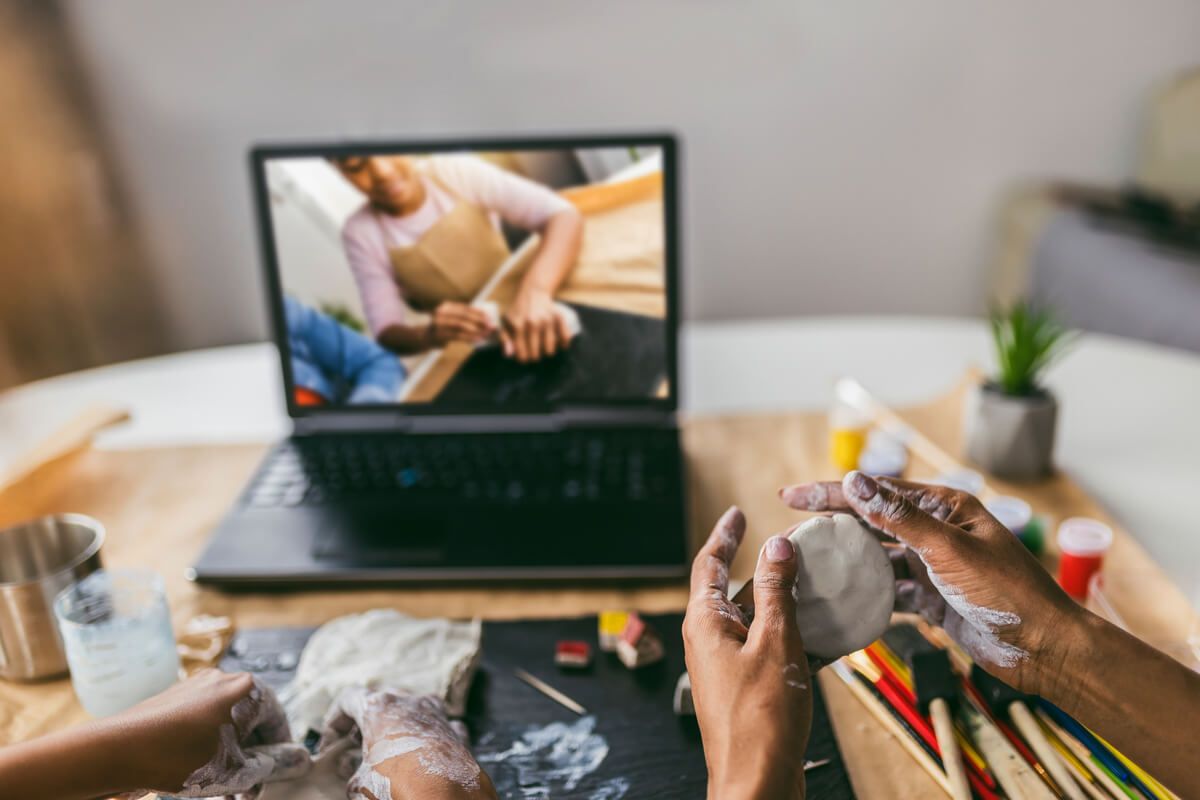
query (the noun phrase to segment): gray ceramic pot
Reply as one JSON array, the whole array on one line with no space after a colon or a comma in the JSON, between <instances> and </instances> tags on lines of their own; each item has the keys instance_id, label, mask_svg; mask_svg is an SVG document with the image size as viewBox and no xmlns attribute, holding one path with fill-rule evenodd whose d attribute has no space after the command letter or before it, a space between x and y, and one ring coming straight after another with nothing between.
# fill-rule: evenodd
<instances>
[{"instance_id":1,"label":"gray ceramic pot","mask_svg":"<svg viewBox=\"0 0 1200 800\"><path fill-rule=\"evenodd\" d=\"M992 384L983 384L968 393L964 419L967 457L988 472L1000 477L1020 481L1035 480L1046 476L1051 469L1058 405L1055 396L1044 390L1033 396L1013 396L1005 394Z\"/></svg>"}]
</instances>

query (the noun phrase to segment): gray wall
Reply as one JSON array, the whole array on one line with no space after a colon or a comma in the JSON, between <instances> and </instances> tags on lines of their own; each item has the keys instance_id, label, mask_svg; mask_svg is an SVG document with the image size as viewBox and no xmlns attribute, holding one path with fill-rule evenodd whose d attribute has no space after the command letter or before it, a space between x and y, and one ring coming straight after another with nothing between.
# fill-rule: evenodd
<instances>
[{"instance_id":1,"label":"gray wall","mask_svg":"<svg viewBox=\"0 0 1200 800\"><path fill-rule=\"evenodd\" d=\"M1141 108L1154 84L1200 58L1200 4L1193 0L694 0L571 2L548 0L401 2L392 1L238 0L73 0L67 9L157 266L160 291L176 325L174 347L193 347L259 338L264 330L244 155L248 142L268 139L671 127L686 137L686 313L693 318L863 312L970 314L984 308L990 224L1001 192L1014 181L1046 174L1113 183L1131 171Z\"/></svg>"}]
</instances>

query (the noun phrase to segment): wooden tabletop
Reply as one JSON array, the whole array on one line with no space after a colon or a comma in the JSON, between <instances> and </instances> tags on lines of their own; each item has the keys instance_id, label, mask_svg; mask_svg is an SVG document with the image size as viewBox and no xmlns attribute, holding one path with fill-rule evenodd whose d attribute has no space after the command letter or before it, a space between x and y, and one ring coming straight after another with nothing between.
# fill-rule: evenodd
<instances>
[{"instance_id":1,"label":"wooden tabletop","mask_svg":"<svg viewBox=\"0 0 1200 800\"><path fill-rule=\"evenodd\" d=\"M265 451L259 444L114 451L88 450L50 464L0 492L0 525L49 512L75 511L93 515L105 523L110 534L102 555L107 566L149 565L164 575L176 627L198 613L230 615L238 626L316 625L339 615L384 606L421 616L513 618L593 613L606 608L635 608L650 612L682 610L688 597L684 581L652 585L471 585L231 595L189 583L182 574L201 549L207 535L233 501ZM784 507L775 497L779 486L796 481L839 477L826 457L827 437L824 415L811 413L691 417L684 426L690 486L691 532L697 544L720 513L734 501L745 510L751 527L733 570L734 577L750 577L761 542L805 516ZM821 677L837 737L859 797L940 797L940 790L831 675ZM0 683L0 742L18 741L86 719L66 679L36 684ZM1135 541L1119 529L1105 568L1112 574L1143 574L1162 578L1143 582L1139 598L1119 598L1139 610L1137 633L1174 637L1189 610L1186 601ZM1053 521L1072 514L1107 518L1100 506L1061 473L1038 485L1020 489L995 481L997 490L1022 495ZM958 452L958 414L963 386L956 391L903 413L908 420L952 452ZM909 473L918 478L932 474L917 462ZM1045 563L1054 569L1053 546Z\"/></svg>"}]
</instances>

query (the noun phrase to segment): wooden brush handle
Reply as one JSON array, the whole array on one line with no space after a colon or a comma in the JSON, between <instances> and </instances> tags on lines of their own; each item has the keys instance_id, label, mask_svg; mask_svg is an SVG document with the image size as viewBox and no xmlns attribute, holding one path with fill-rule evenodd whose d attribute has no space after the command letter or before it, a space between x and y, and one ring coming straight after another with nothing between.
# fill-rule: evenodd
<instances>
[{"instance_id":1,"label":"wooden brush handle","mask_svg":"<svg viewBox=\"0 0 1200 800\"><path fill-rule=\"evenodd\" d=\"M943 764L951 789L951 795L956 800L972 800L971 791L956 738L949 706L943 698L937 698L932 701L929 707Z\"/></svg>"},{"instance_id":2,"label":"wooden brush handle","mask_svg":"<svg viewBox=\"0 0 1200 800\"><path fill-rule=\"evenodd\" d=\"M1029 709L1023 702L1017 701L1008 705L1009 716L1013 723L1058 785L1062 792L1071 800L1089 800L1076 783L1067 766L1045 736Z\"/></svg>"}]
</instances>

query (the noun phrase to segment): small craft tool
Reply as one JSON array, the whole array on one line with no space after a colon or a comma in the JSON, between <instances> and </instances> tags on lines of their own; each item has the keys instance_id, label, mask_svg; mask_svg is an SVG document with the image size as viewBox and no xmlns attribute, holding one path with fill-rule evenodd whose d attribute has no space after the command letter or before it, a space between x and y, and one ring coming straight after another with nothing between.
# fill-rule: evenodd
<instances>
[{"instance_id":1,"label":"small craft tool","mask_svg":"<svg viewBox=\"0 0 1200 800\"><path fill-rule=\"evenodd\" d=\"M1008 717L1036 754L1063 794L1071 800L1087 800L1084 792L1077 784L1067 765L1046 738L1025 702L1026 696L975 665L972 669L971 682L976 686L994 714Z\"/></svg>"},{"instance_id":2,"label":"small craft tool","mask_svg":"<svg viewBox=\"0 0 1200 800\"><path fill-rule=\"evenodd\" d=\"M591 646L587 642L567 640L557 642L555 652L554 661L560 668L578 670L585 669L590 666L592 658Z\"/></svg>"},{"instance_id":3,"label":"small craft tool","mask_svg":"<svg viewBox=\"0 0 1200 800\"><path fill-rule=\"evenodd\" d=\"M586 715L587 709L566 695L523 669L518 668L513 671L516 677L544 695L570 710L581 716Z\"/></svg>"},{"instance_id":4,"label":"small craft tool","mask_svg":"<svg viewBox=\"0 0 1200 800\"><path fill-rule=\"evenodd\" d=\"M914 736L909 734L883 701L873 694L866 684L848 664L839 661L829 665L831 669L863 705L898 742L934 781L949 795L951 791L947 777L933 757L918 743Z\"/></svg>"},{"instance_id":5,"label":"small craft tool","mask_svg":"<svg viewBox=\"0 0 1200 800\"><path fill-rule=\"evenodd\" d=\"M968 706L975 711L977 715L988 722L988 729L997 733L1007 746L1002 752L1013 752L1025 763L1010 773L1010 778L1014 773L1020 788L1020 792L1009 792L1019 797L1056 798L1063 797L1053 779L1019 735L1002 719L996 717L992 714L988 704L979 691L970 681L964 678L960 686Z\"/></svg>"}]
</instances>

